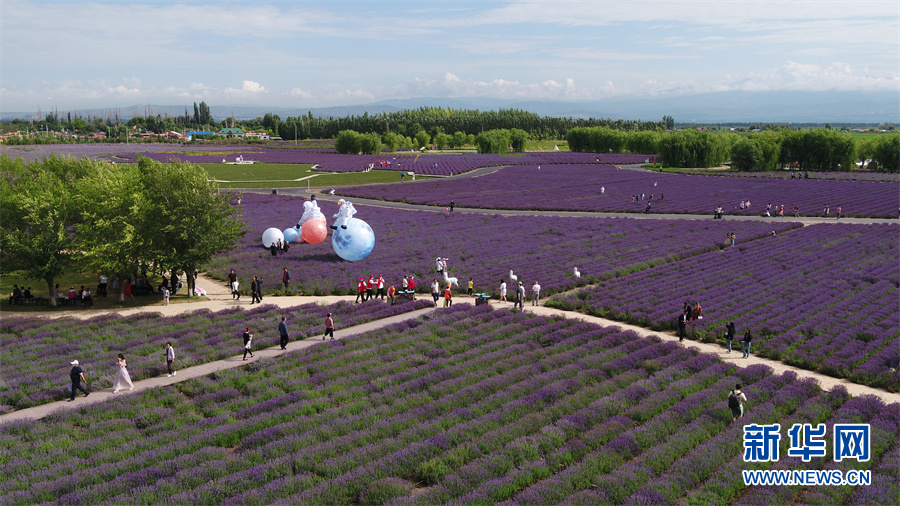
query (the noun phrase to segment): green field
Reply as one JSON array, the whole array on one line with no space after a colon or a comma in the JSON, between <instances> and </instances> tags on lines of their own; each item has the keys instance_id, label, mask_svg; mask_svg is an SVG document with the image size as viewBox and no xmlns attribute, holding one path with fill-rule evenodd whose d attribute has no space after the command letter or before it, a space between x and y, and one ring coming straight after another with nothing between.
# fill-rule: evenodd
<instances>
[{"instance_id":1,"label":"green field","mask_svg":"<svg viewBox=\"0 0 900 506\"><path fill-rule=\"evenodd\" d=\"M227 165L219 163L201 163L200 165L209 173L210 177L219 181L222 188L274 188L303 187L325 187L399 182L400 173L396 171L374 170L368 172L344 173L313 172L310 164L280 164L258 163L250 165ZM417 176L417 179L426 179L428 176Z\"/></svg>"}]
</instances>

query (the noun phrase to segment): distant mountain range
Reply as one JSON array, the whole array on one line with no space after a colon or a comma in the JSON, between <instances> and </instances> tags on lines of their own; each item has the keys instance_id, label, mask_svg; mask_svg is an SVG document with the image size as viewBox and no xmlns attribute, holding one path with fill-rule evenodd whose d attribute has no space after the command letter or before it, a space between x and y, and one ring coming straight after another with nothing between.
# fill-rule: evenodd
<instances>
[{"instance_id":1,"label":"distant mountain range","mask_svg":"<svg viewBox=\"0 0 900 506\"><path fill-rule=\"evenodd\" d=\"M210 111L215 119L220 120L233 116L237 119L249 119L272 113L284 118L312 113L316 117L338 117L396 111L424 107L447 107L457 109L496 110L501 108L526 110L544 116L625 119L658 120L665 115L673 116L678 123L744 123L755 122L879 124L884 122L897 123L900 119L900 92L861 92L827 91L822 92L790 91L755 92L732 91L715 93L644 96L623 96L591 101L528 101L485 98L444 98L430 97L388 100L368 104L321 108L245 105L225 106L210 104ZM117 108L124 119L147 114L176 116L185 114L185 106L137 105ZM33 112L0 112L0 121L34 117ZM114 113L115 108L78 109L79 114L105 116ZM188 110L192 113L192 104L188 104Z\"/></svg>"}]
</instances>

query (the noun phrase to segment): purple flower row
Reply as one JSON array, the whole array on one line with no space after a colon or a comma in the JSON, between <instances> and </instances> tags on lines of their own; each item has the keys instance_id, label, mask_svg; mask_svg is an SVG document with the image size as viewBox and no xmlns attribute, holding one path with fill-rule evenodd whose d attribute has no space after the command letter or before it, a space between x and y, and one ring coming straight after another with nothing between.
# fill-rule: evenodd
<instances>
[{"instance_id":1,"label":"purple flower row","mask_svg":"<svg viewBox=\"0 0 900 506\"><path fill-rule=\"evenodd\" d=\"M340 188L340 195L430 205L445 206L452 198L459 207L505 209L587 211L608 212L644 212L649 205L651 213L689 213L710 215L721 205L726 215L760 216L770 203L777 210L784 204L786 217L792 216L797 205L802 216L822 216L825 206L830 206L830 216L836 216L837 207L841 205L843 216L897 217L900 188L893 182L804 180L798 181L760 178L752 180L711 176L659 173L641 169L620 168L612 161L598 164L542 165L533 162L506 168L479 178L424 181L415 185L385 184ZM739 203L751 201L751 207L741 208ZM635 195L644 199L632 200Z\"/></svg>"},{"instance_id":2,"label":"purple flower row","mask_svg":"<svg viewBox=\"0 0 900 506\"><path fill-rule=\"evenodd\" d=\"M738 369L690 349L575 320L559 320L460 304L428 318L391 326L383 332L328 343L163 389L113 400L103 405L38 420L0 425L0 446L17 449L0 463L0 470L7 478L0 486L3 502L154 502L244 504L248 502L341 503L373 501L429 503L499 501L552 503L592 498L600 502L657 497L676 503L741 453L738 426L730 426L724 397L735 382L743 382L748 396L748 417L754 421L874 421L878 447L867 469L884 467L897 438L897 404L885 406L875 399L852 400L833 415L847 397L821 393L816 384L760 366ZM710 502L727 502L728 495L710 496Z\"/></svg>"},{"instance_id":3,"label":"purple flower row","mask_svg":"<svg viewBox=\"0 0 900 506\"><path fill-rule=\"evenodd\" d=\"M65 318L48 321L20 317L4 318L0 323L0 354L7 357L4 361L4 384L0 389L0 405L4 405L4 410L21 409L59 400L66 396L69 362L78 358L93 389L111 386L115 370L115 358L118 353L125 354L133 381L159 375L166 371L163 350L167 341L171 341L176 349L179 369L239 354L242 347L241 335L245 327L250 327L256 338L257 347L275 346L279 341L277 328L281 316L287 316L292 339L302 339L323 333L325 314L331 312L337 328L347 327L421 307L426 301L390 306L379 301L371 301L360 306L343 302L325 306L310 304L284 309L269 305L244 310L237 308L213 312L203 310L167 318L155 313L123 317L111 315L82 320Z\"/></svg>"},{"instance_id":4,"label":"purple flower row","mask_svg":"<svg viewBox=\"0 0 900 506\"><path fill-rule=\"evenodd\" d=\"M290 288L310 295L355 294L358 278L383 275L388 285L400 290L403 275L414 275L420 292L429 293L433 278L444 284L435 267L435 257L447 257L450 276L458 278L459 290L465 290L468 278L473 278L475 292L498 294L500 281L506 280L510 297L515 293L514 283L508 278L511 269L529 292L538 280L545 295L620 274L718 249L727 232L735 232L740 243L769 234L772 229L782 232L799 225L791 222L772 224L738 222L671 220L660 221L555 217L482 215L453 213L446 218L442 213L397 210L359 205L356 217L367 222L375 230L375 248L367 259L357 262L344 261L334 254L330 239L316 245L305 244L295 245L285 254L273 257L259 242L263 231L270 227L284 229L293 226L302 213L302 199L283 195L246 194L243 198L243 218L248 224L249 231L235 249L212 260L203 269L221 280L233 268L244 288L255 275L264 279L264 292L280 288L283 269L288 268L291 275ZM334 202L319 200L322 211L329 219L338 210ZM576 267L582 276L574 277Z\"/></svg>"},{"instance_id":5,"label":"purple flower row","mask_svg":"<svg viewBox=\"0 0 900 506\"><path fill-rule=\"evenodd\" d=\"M752 330L754 352L799 366L877 386L900 388L900 378L896 371L900 353L900 318L896 312L900 271L900 226L885 225L813 225L781 235L709 253L602 282L578 293L559 297L548 304L570 309L582 309L592 314L629 321L662 329L672 329L685 301L702 303L703 319L691 322L690 333L698 339L723 342L724 326L729 321L737 322L738 342L746 329Z\"/></svg>"}]
</instances>

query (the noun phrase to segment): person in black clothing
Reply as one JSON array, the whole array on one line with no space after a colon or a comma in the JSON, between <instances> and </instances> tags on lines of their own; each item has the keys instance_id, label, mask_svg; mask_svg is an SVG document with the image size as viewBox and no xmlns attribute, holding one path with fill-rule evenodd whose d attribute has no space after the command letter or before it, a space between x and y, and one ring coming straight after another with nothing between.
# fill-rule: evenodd
<instances>
[{"instance_id":1,"label":"person in black clothing","mask_svg":"<svg viewBox=\"0 0 900 506\"><path fill-rule=\"evenodd\" d=\"M684 311L680 317L678 322L679 334L679 342L683 342L684 338L686 335L686 324L689 320L687 311Z\"/></svg>"},{"instance_id":2,"label":"person in black clothing","mask_svg":"<svg viewBox=\"0 0 900 506\"><path fill-rule=\"evenodd\" d=\"M258 302L262 303L261 293L260 295L261 286L261 282L258 278L254 277L251 283L252 300L251 304Z\"/></svg>"},{"instance_id":3,"label":"person in black clothing","mask_svg":"<svg viewBox=\"0 0 900 506\"><path fill-rule=\"evenodd\" d=\"M450 213L451 212L453 212L455 206L455 202L452 200L451 199L449 206Z\"/></svg>"},{"instance_id":4,"label":"person in black clothing","mask_svg":"<svg viewBox=\"0 0 900 506\"><path fill-rule=\"evenodd\" d=\"M70 363L73 367L70 372L70 378L72 383L71 388L72 393L69 402L75 401L76 390L83 392L85 397L86 397L90 394L85 388L80 385L83 380L86 386L87 382L83 374L83 370L80 366L78 360L74 360Z\"/></svg>"},{"instance_id":5,"label":"person in black clothing","mask_svg":"<svg viewBox=\"0 0 900 506\"><path fill-rule=\"evenodd\" d=\"M250 354L251 358L254 356L252 352L252 341L253 335L250 331L250 327L246 327L245 331L243 334L243 347L244 351L243 356L243 360L247 360L247 354Z\"/></svg>"},{"instance_id":6,"label":"person in black clothing","mask_svg":"<svg viewBox=\"0 0 900 506\"><path fill-rule=\"evenodd\" d=\"M275 242L273 242L269 248L271 253L271 256L277 256L278 249L279 249Z\"/></svg>"},{"instance_id":7,"label":"person in black clothing","mask_svg":"<svg viewBox=\"0 0 900 506\"><path fill-rule=\"evenodd\" d=\"M282 317L281 322L279 323L280 345L282 350L285 350L289 339L286 321L286 317Z\"/></svg>"},{"instance_id":8,"label":"person in black clothing","mask_svg":"<svg viewBox=\"0 0 900 506\"><path fill-rule=\"evenodd\" d=\"M725 339L727 343L728 353L732 353L732 343L736 333L734 321L727 323L726 328Z\"/></svg>"}]
</instances>

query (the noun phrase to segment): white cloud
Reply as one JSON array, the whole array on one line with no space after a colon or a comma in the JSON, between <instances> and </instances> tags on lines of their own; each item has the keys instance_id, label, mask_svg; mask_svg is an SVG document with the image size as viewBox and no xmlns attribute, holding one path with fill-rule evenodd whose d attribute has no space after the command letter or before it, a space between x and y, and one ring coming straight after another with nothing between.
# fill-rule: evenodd
<instances>
[{"instance_id":1,"label":"white cloud","mask_svg":"<svg viewBox=\"0 0 900 506\"><path fill-rule=\"evenodd\" d=\"M225 88L225 94L236 97L251 97L266 93L268 90L257 82L250 80L244 80L240 89L229 87Z\"/></svg>"},{"instance_id":2,"label":"white cloud","mask_svg":"<svg viewBox=\"0 0 900 506\"><path fill-rule=\"evenodd\" d=\"M290 90L289 95L293 97L311 98L312 94L300 88L295 87Z\"/></svg>"}]
</instances>

